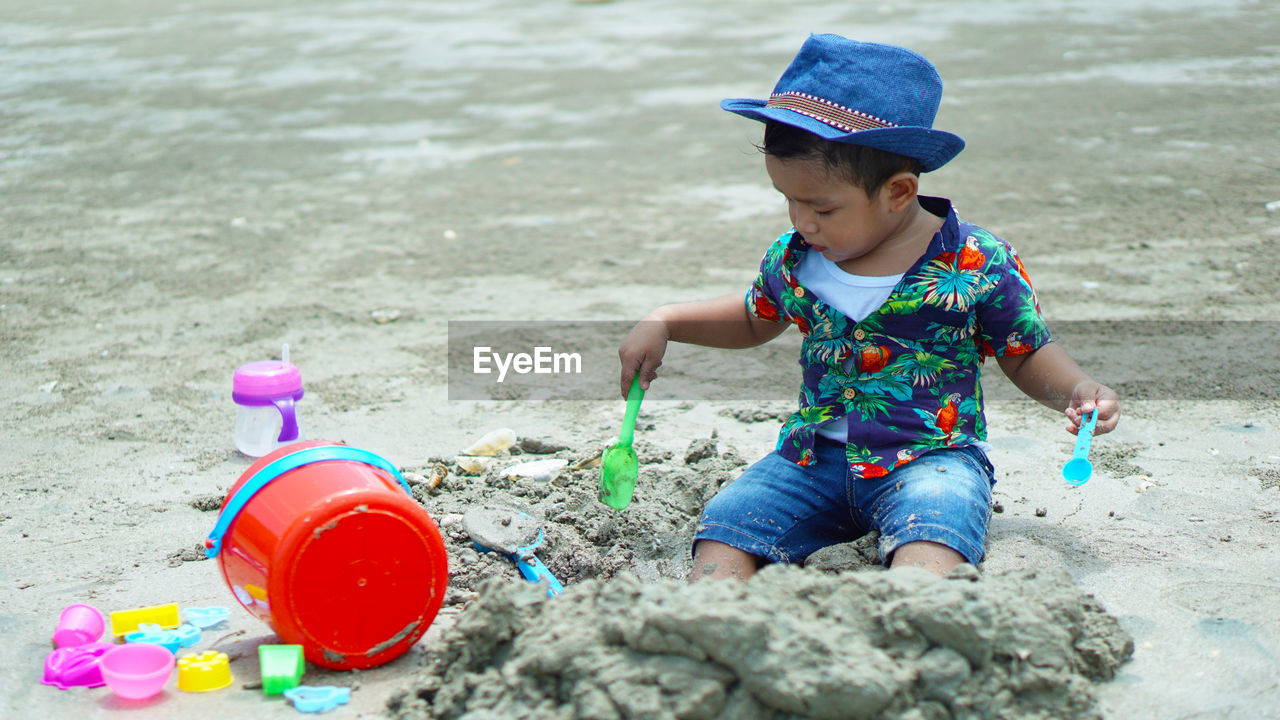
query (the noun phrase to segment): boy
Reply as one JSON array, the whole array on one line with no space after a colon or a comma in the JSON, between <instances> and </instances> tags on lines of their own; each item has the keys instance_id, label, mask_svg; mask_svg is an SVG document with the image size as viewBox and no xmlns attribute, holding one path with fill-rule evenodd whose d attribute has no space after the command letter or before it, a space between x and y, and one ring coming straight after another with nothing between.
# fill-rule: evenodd
<instances>
[{"instance_id":1,"label":"boy","mask_svg":"<svg viewBox=\"0 0 1280 720\"><path fill-rule=\"evenodd\" d=\"M1118 424L1117 393L1093 380L1051 339L1022 264L1010 245L979 227L959 220L946 199L918 196L919 175L944 165L965 146L958 136L931 128L941 98L941 80L927 60L903 48L853 41L834 35L810 36L767 100L725 100L723 109L766 123L763 147L766 170L787 204L793 227L768 248L745 302L737 295L657 308L632 330L619 349L623 396L637 372L647 389L670 340L724 348L750 347L767 342L795 323L803 334L801 408L784 423L776 449L710 500L696 531L691 579L750 576L764 562L800 562L815 550L879 530L881 557L889 567L918 566L943 576L962 561L976 565L982 560L994 475L987 457L979 375L984 356L995 356L1002 371L1027 395L1066 414L1069 432L1076 432L1089 412L1099 413L1095 433L1107 433Z\"/></svg>"}]
</instances>

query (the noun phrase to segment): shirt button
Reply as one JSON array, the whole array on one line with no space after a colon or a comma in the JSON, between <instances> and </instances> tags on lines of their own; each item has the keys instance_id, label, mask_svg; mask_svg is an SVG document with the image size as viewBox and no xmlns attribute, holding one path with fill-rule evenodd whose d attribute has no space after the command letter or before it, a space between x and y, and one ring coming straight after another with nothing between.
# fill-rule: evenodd
<instances>
[{"instance_id":1,"label":"shirt button","mask_svg":"<svg viewBox=\"0 0 1280 720\"><path fill-rule=\"evenodd\" d=\"M847 400L852 400L857 396L857 391L853 388L846 388L843 392L843 397Z\"/></svg>"},{"instance_id":2,"label":"shirt button","mask_svg":"<svg viewBox=\"0 0 1280 720\"><path fill-rule=\"evenodd\" d=\"M854 330L853 336L855 340L860 341L865 340L866 334L864 330L860 328Z\"/></svg>"},{"instance_id":3,"label":"shirt button","mask_svg":"<svg viewBox=\"0 0 1280 720\"><path fill-rule=\"evenodd\" d=\"M805 296L805 291L803 287L797 286L794 290L794 294L797 298L801 298Z\"/></svg>"}]
</instances>

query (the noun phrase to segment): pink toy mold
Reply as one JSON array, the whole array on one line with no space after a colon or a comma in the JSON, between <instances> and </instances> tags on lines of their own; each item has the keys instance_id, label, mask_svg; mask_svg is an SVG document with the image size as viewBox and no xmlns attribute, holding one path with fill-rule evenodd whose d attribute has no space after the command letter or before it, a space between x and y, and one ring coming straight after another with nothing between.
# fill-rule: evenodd
<instances>
[{"instance_id":1,"label":"pink toy mold","mask_svg":"<svg viewBox=\"0 0 1280 720\"><path fill-rule=\"evenodd\" d=\"M63 690L73 687L99 687L105 684L101 664L101 657L116 646L109 643L93 642L57 649L47 655L44 665L44 672L40 682Z\"/></svg>"}]
</instances>

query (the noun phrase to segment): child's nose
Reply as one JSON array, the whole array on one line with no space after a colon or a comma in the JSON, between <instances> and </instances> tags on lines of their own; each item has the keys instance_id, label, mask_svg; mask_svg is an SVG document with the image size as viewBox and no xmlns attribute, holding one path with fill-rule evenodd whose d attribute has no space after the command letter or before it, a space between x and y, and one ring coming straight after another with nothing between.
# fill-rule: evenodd
<instances>
[{"instance_id":1,"label":"child's nose","mask_svg":"<svg viewBox=\"0 0 1280 720\"><path fill-rule=\"evenodd\" d=\"M818 230L818 225L816 221L816 216L812 211L798 210L794 223L797 229L803 234L816 234Z\"/></svg>"}]
</instances>

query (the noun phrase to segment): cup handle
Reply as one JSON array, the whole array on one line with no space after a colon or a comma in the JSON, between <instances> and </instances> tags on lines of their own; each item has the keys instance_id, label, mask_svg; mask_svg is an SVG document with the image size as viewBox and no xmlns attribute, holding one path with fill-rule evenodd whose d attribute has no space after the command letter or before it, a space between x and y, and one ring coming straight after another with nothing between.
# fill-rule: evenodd
<instances>
[{"instance_id":1,"label":"cup handle","mask_svg":"<svg viewBox=\"0 0 1280 720\"><path fill-rule=\"evenodd\" d=\"M279 397L275 397L270 400L280 412L282 419L282 429L277 442L290 442L298 439L298 428L294 398L290 394Z\"/></svg>"}]
</instances>

